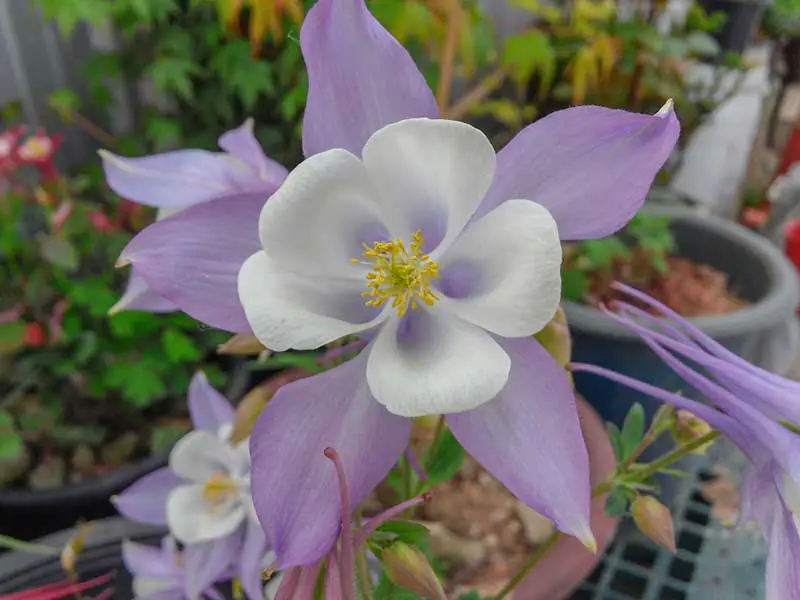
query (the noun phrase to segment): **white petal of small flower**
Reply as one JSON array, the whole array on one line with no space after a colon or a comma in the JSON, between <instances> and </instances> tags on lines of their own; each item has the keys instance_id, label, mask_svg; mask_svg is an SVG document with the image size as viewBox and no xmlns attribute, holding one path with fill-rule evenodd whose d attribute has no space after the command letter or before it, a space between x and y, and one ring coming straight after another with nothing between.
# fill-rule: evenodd
<instances>
[{"instance_id":1,"label":"white petal of small flower","mask_svg":"<svg viewBox=\"0 0 800 600\"><path fill-rule=\"evenodd\" d=\"M376 311L366 306L361 295L364 289L364 280L325 280L303 276L286 270L264 252L258 252L246 260L239 272L238 285L239 296L250 324L256 337L268 348L274 351L283 351L291 348L303 350L314 349L341 337L371 328L382 319Z\"/></svg>"},{"instance_id":2,"label":"white petal of small flower","mask_svg":"<svg viewBox=\"0 0 800 600\"><path fill-rule=\"evenodd\" d=\"M203 486L199 484L179 486L172 490L168 496L166 506L167 520L171 533L179 540L185 544L189 544L216 539L229 535L246 519L246 508L237 496L210 508L203 496Z\"/></svg>"},{"instance_id":3,"label":"white petal of small flower","mask_svg":"<svg viewBox=\"0 0 800 600\"><path fill-rule=\"evenodd\" d=\"M237 461L233 454L232 448L212 433L204 430L197 430L189 433L177 442L170 454L169 461L169 466L177 475L198 483L204 483L213 475L221 472L227 474L233 472L237 466Z\"/></svg>"},{"instance_id":4,"label":"white petal of small flower","mask_svg":"<svg viewBox=\"0 0 800 600\"><path fill-rule=\"evenodd\" d=\"M461 122L420 118L406 120L391 124L376 132L367 142L362 153L364 163L376 189L380 190L379 202L392 236L408 240L412 233L421 229L426 239L426 250L432 253L438 244L440 252L456 238L480 204L492 182L496 167L496 154L490 142L480 130Z\"/></svg>"},{"instance_id":5,"label":"white petal of small flower","mask_svg":"<svg viewBox=\"0 0 800 600\"><path fill-rule=\"evenodd\" d=\"M374 397L392 413L409 417L465 411L476 407L496 396L506 383L510 368L510 360L507 354L487 332L443 311L421 309L407 314L404 319L392 318L382 329L371 346L367 367L367 381Z\"/></svg>"},{"instance_id":6,"label":"white petal of small flower","mask_svg":"<svg viewBox=\"0 0 800 600\"><path fill-rule=\"evenodd\" d=\"M560 274L562 251L555 221L544 207L528 200L511 200L502 204L469 227L440 259L442 290L446 296L449 275L459 278L453 270L467 269L470 282L468 293L460 298L442 298L437 308L445 309L474 324L504 337L523 337L532 335L542 329L552 318L559 304L561 293L561 281Z\"/></svg>"}]
</instances>

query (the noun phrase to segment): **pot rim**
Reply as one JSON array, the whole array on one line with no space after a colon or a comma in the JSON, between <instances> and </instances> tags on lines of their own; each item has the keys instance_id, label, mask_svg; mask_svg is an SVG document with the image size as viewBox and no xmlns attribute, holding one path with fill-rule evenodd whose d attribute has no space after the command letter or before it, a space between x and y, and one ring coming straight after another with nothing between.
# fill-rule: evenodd
<instances>
[{"instance_id":1,"label":"pot rim","mask_svg":"<svg viewBox=\"0 0 800 600\"><path fill-rule=\"evenodd\" d=\"M764 297L755 303L729 314L688 318L687 320L715 339L723 339L765 329L792 315L800 301L800 287L798 283L798 273L785 257L770 241L734 222L699 212L695 209L676 206L645 206L645 212L668 215L672 220L690 222L734 244L744 247L762 263L770 280L769 287ZM576 302L564 300L563 305L569 326L578 330L608 337L633 341L639 339L639 335L608 318L596 308Z\"/></svg>"}]
</instances>

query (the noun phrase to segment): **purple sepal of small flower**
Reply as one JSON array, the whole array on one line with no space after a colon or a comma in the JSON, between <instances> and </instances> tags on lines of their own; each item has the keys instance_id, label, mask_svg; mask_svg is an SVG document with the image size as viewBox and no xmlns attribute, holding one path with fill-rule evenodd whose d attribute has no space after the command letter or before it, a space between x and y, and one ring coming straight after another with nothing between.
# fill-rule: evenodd
<instances>
[{"instance_id":1,"label":"purple sepal of small flower","mask_svg":"<svg viewBox=\"0 0 800 600\"><path fill-rule=\"evenodd\" d=\"M800 542L797 519L800 508L800 437L780 422L785 419L793 425L797 414L796 384L751 365L722 346L672 310L639 291L617 283L617 288L667 319L660 318L629 304L615 302L616 314L605 310L608 316L639 334L642 340L670 367L711 402L709 406L606 369L592 365L572 364L573 372L594 373L691 412L728 436L747 458L749 463L741 488L742 508L740 523L756 521L769 542L767 577L767 600L800 600ZM703 374L683 361L690 361L702 369Z\"/></svg>"},{"instance_id":2,"label":"purple sepal of small flower","mask_svg":"<svg viewBox=\"0 0 800 600\"><path fill-rule=\"evenodd\" d=\"M122 558L126 568L133 577L133 592L136 599L165 600L196 600L202 597L214 600L223 600L223 596L212 586L221 580L228 565L224 564L222 568L208 561L198 560L203 555L216 559L222 557L208 553L206 549L190 546L179 552L171 536L165 536L159 548L125 540L122 547Z\"/></svg>"}]
</instances>

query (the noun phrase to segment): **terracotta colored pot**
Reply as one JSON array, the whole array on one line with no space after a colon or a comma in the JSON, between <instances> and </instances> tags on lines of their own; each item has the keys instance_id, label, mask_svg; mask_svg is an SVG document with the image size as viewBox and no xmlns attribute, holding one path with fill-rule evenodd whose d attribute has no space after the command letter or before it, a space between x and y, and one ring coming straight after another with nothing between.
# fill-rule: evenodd
<instances>
[{"instance_id":1,"label":"terracotta colored pot","mask_svg":"<svg viewBox=\"0 0 800 600\"><path fill-rule=\"evenodd\" d=\"M591 507L591 526L598 544L598 554L592 554L576 538L564 537L548 552L531 572L519 585L513 594L513 600L561 600L567 597L582 580L590 574L615 536L619 520L605 516L604 509L606 497L602 496L594 500ZM580 420L590 459L591 479L593 485L603 480L615 466L615 457L607 436L605 427L598 415L580 396L577 400Z\"/></svg>"}]
</instances>

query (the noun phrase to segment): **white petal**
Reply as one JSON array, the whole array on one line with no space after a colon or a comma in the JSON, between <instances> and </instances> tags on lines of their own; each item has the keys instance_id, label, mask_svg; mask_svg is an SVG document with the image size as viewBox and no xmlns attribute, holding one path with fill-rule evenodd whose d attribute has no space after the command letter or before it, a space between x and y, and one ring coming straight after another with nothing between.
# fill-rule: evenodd
<instances>
[{"instance_id":1,"label":"white petal","mask_svg":"<svg viewBox=\"0 0 800 600\"><path fill-rule=\"evenodd\" d=\"M177 539L186 544L218 539L231 533L246 519L245 508L237 498L232 498L227 502L211 507L203 499L203 485L186 485L175 488L169 495L167 502L167 521L171 532Z\"/></svg>"},{"instance_id":2,"label":"white petal","mask_svg":"<svg viewBox=\"0 0 800 600\"><path fill-rule=\"evenodd\" d=\"M483 199L492 182L496 166L496 156L492 145L483 133L470 125L455 121L422 119L405 120L389 125L375 133L367 142L362 153L364 164L381 193L382 211L386 215L391 235L407 240L414 231L421 229L426 240L426 250L430 252L440 244L442 249L451 243L464 227Z\"/></svg>"},{"instance_id":3,"label":"white petal","mask_svg":"<svg viewBox=\"0 0 800 600\"><path fill-rule=\"evenodd\" d=\"M135 598L145 599L158 593L177 588L179 584L175 578L134 577L132 586Z\"/></svg>"},{"instance_id":4,"label":"white petal","mask_svg":"<svg viewBox=\"0 0 800 600\"><path fill-rule=\"evenodd\" d=\"M350 260L361 256L362 244L386 238L386 229L381 223L373 189L363 164L359 159L345 150L335 149L318 154L306 160L290 173L283 184L270 198L262 210L259 222L259 233L262 246L268 255L286 268L305 275L353 278L362 280L366 272L363 268L352 264Z\"/></svg>"},{"instance_id":5,"label":"white petal","mask_svg":"<svg viewBox=\"0 0 800 600\"><path fill-rule=\"evenodd\" d=\"M258 252L246 260L239 272L238 281L239 298L255 335L268 349L275 351L283 351L291 348L303 350L314 349L339 338L371 328L382 318L377 310L366 306L361 294L365 289L365 280L328 280L303 276L286 270L264 252Z\"/></svg>"},{"instance_id":6,"label":"white petal","mask_svg":"<svg viewBox=\"0 0 800 600\"><path fill-rule=\"evenodd\" d=\"M187 434L176 443L170 454L169 465L175 474L198 483L205 483L209 477L220 472L227 474L233 471L236 465L231 447L222 441L213 433L203 430L196 430Z\"/></svg>"},{"instance_id":7,"label":"white petal","mask_svg":"<svg viewBox=\"0 0 800 600\"><path fill-rule=\"evenodd\" d=\"M374 397L392 413L408 417L465 411L476 407L493 398L504 386L508 378L510 367L510 358L487 332L442 311L421 309L409 312L403 319L392 318L384 326L372 344L367 366L367 381Z\"/></svg>"},{"instance_id":8,"label":"white petal","mask_svg":"<svg viewBox=\"0 0 800 600\"><path fill-rule=\"evenodd\" d=\"M446 297L441 300L442 307L468 321L503 337L523 337L532 335L542 329L553 317L560 301L561 283L560 273L562 252L555 220L544 207L528 200L511 200L502 204L469 227L440 259L440 289Z\"/></svg>"}]
</instances>

